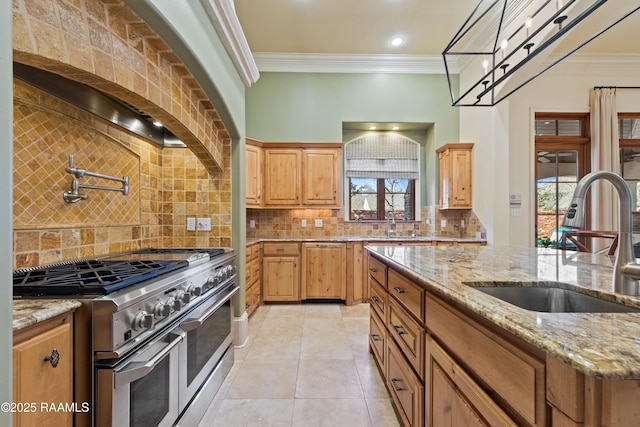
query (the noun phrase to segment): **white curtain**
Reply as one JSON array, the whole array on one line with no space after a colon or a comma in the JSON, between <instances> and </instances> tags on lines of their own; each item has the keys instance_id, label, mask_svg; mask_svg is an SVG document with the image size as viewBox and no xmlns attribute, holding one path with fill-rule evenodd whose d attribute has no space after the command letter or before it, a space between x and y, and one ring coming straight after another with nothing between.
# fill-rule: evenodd
<instances>
[{"instance_id":1,"label":"white curtain","mask_svg":"<svg viewBox=\"0 0 640 427\"><path fill-rule=\"evenodd\" d=\"M620 175L618 120L616 104L616 89L605 89L594 89L590 94L592 161L592 171L610 171ZM600 180L592 185L592 230L613 231L618 230L618 196L610 183Z\"/></svg>"}]
</instances>

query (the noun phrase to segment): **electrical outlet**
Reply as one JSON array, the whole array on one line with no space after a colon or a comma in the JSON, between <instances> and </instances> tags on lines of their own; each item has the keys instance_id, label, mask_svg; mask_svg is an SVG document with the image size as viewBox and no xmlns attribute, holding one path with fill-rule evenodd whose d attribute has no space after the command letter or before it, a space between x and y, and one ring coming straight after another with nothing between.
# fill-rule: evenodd
<instances>
[{"instance_id":1,"label":"electrical outlet","mask_svg":"<svg viewBox=\"0 0 640 427\"><path fill-rule=\"evenodd\" d=\"M210 231L211 229L211 222L210 218L197 218L197 225L198 231Z\"/></svg>"},{"instance_id":2,"label":"electrical outlet","mask_svg":"<svg viewBox=\"0 0 640 427\"><path fill-rule=\"evenodd\" d=\"M187 231L195 231L196 229L196 218L192 217L188 217L186 223Z\"/></svg>"},{"instance_id":3,"label":"electrical outlet","mask_svg":"<svg viewBox=\"0 0 640 427\"><path fill-rule=\"evenodd\" d=\"M447 221L446 219L442 219L441 222L441 228L446 228L447 226Z\"/></svg>"},{"instance_id":4,"label":"electrical outlet","mask_svg":"<svg viewBox=\"0 0 640 427\"><path fill-rule=\"evenodd\" d=\"M460 227L463 228L465 227L465 221L463 218L460 222Z\"/></svg>"},{"instance_id":5,"label":"electrical outlet","mask_svg":"<svg viewBox=\"0 0 640 427\"><path fill-rule=\"evenodd\" d=\"M316 228L321 228L323 225L323 220L321 219L316 219L314 224Z\"/></svg>"},{"instance_id":6,"label":"electrical outlet","mask_svg":"<svg viewBox=\"0 0 640 427\"><path fill-rule=\"evenodd\" d=\"M302 228L306 228L307 226L307 221L306 219L302 219L301 222L301 226Z\"/></svg>"},{"instance_id":7,"label":"electrical outlet","mask_svg":"<svg viewBox=\"0 0 640 427\"><path fill-rule=\"evenodd\" d=\"M255 228L255 221L256 220L252 219L250 221L249 227L250 225L250 228Z\"/></svg>"}]
</instances>

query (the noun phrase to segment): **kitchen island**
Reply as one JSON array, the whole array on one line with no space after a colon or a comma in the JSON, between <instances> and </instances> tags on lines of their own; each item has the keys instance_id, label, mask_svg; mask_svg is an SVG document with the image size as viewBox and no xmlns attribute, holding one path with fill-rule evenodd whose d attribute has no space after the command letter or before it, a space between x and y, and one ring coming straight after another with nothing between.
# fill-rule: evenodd
<instances>
[{"instance_id":1,"label":"kitchen island","mask_svg":"<svg viewBox=\"0 0 640 427\"><path fill-rule=\"evenodd\" d=\"M557 251L552 249L475 247L367 246L372 305L370 346L405 425L440 425L451 413L464 414L466 425L640 425L640 412L636 403L640 397L640 313L550 313L529 311L486 294L465 283L527 286L542 282L559 282L564 286L640 308L640 298L614 294L612 290L613 258L603 255Z\"/></svg>"}]
</instances>

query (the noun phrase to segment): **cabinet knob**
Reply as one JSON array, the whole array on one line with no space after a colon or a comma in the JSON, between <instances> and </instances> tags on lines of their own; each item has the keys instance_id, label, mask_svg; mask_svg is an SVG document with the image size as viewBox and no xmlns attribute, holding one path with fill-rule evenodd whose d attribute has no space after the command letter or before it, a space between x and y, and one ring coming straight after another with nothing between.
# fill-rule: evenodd
<instances>
[{"instance_id":1,"label":"cabinet knob","mask_svg":"<svg viewBox=\"0 0 640 427\"><path fill-rule=\"evenodd\" d=\"M54 348L50 356L46 356L44 359L45 362L50 362L53 368L57 367L59 363L60 357L59 353L56 348Z\"/></svg>"}]
</instances>

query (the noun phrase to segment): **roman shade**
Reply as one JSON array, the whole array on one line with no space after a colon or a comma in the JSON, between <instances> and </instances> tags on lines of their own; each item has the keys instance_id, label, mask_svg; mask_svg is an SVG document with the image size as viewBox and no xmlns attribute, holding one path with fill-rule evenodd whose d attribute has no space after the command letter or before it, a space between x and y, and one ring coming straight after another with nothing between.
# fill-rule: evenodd
<instances>
[{"instance_id":1,"label":"roman shade","mask_svg":"<svg viewBox=\"0 0 640 427\"><path fill-rule=\"evenodd\" d=\"M376 133L362 136L347 143L344 148L346 176L352 178L376 178L419 179L419 144L411 139L392 133Z\"/></svg>"}]
</instances>

